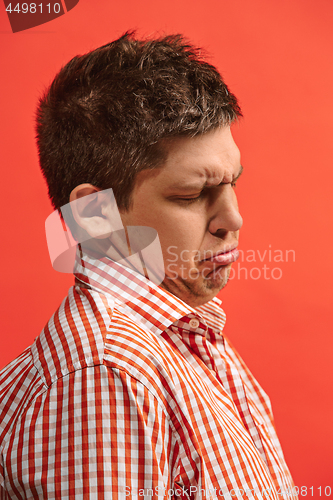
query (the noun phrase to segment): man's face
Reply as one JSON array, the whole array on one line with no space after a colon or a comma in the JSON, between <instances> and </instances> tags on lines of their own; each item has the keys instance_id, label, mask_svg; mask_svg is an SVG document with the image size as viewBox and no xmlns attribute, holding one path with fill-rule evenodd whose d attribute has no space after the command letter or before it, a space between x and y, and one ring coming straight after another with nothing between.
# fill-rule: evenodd
<instances>
[{"instance_id":1,"label":"man's face","mask_svg":"<svg viewBox=\"0 0 333 500\"><path fill-rule=\"evenodd\" d=\"M212 299L227 283L232 263L238 256L236 248L242 221L238 208L234 185L241 172L240 153L234 141L229 126L192 138L174 138L167 146L168 158L161 168L143 171L138 174L133 193L131 210L120 213L125 226L149 226L157 230L163 254L165 270L165 278L161 286L193 307L197 307Z\"/></svg>"}]
</instances>

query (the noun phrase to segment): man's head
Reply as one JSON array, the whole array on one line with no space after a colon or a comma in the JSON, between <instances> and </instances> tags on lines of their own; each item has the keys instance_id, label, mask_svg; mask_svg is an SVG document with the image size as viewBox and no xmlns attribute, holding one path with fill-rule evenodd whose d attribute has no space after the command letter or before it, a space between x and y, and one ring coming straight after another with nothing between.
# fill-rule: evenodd
<instances>
[{"instance_id":1,"label":"man's head","mask_svg":"<svg viewBox=\"0 0 333 500\"><path fill-rule=\"evenodd\" d=\"M216 226L202 217L200 222L210 234L215 233L215 240L200 245L199 239L192 241L183 238L175 225L179 239L171 232L163 232L169 214L179 218L190 214L186 224L189 229L192 221L196 224L190 208L177 214L170 205L163 204L164 216L154 220L146 217L147 211L139 211L143 196L151 196L150 205L158 214L162 196L179 196L170 192L172 176L183 185L201 178L222 186L209 189L213 196L207 198L208 205L216 208L214 200L220 199L220 190L231 200L223 204L226 211L236 210L234 194L229 193L230 184L240 171L239 155L230 133L230 125L241 113L236 99L230 92L215 68L202 60L197 49L185 42L180 35L170 36L155 40L136 40L132 34L128 33L119 39L83 56L73 58L57 75L50 88L40 102L37 115L37 135L41 168L49 186L49 195L56 210L73 200L98 190L112 188L125 225L151 225L158 231L162 244L167 276L165 287L185 300L186 285L192 278L188 276L180 277L177 269L177 280L183 279L181 287L173 287L173 279L170 275L171 286L167 285L170 247L177 241L177 258L180 265L186 250L190 251L196 265L204 258L199 252L208 251L207 257L236 244L240 220L227 227L220 223ZM205 286L190 290L188 303L194 295L210 290L213 297L226 282L227 275L217 282L203 274L202 279ZM215 218L213 212L206 211L205 217ZM207 171L206 161L210 162L213 170ZM195 224L190 230L195 234L199 229ZM198 160L191 172L191 160ZM183 198L193 194L187 190ZM193 198L202 190L196 189ZM151 188L147 193L142 187ZM193 178L195 168L197 179Z\"/></svg>"},{"instance_id":2,"label":"man's head","mask_svg":"<svg viewBox=\"0 0 333 500\"><path fill-rule=\"evenodd\" d=\"M163 146L162 138L179 136L192 137L231 123L241 113L236 98L230 93L216 69L200 59L199 50L186 43L179 34L155 40L136 40L132 34L127 33L119 39L82 56L75 57L58 73L49 89L40 102L37 114L37 138L41 168L48 184L51 201L56 209L68 203L71 191L79 184L89 183L101 189L112 188L119 208L124 209L128 208L136 174L141 170L160 166L168 155Z\"/></svg>"}]
</instances>

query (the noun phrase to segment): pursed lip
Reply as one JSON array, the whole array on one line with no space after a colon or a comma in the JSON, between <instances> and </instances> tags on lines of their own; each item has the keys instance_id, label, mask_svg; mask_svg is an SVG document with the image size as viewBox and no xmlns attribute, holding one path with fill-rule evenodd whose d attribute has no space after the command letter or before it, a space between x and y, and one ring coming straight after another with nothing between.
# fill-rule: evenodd
<instances>
[{"instance_id":1,"label":"pursed lip","mask_svg":"<svg viewBox=\"0 0 333 500\"><path fill-rule=\"evenodd\" d=\"M202 259L202 263L203 262L214 260L214 258L220 255L226 254L231 252L234 250L238 247L238 243L235 244L225 249L215 253L208 257L204 259ZM203 253L208 253L209 251L205 252Z\"/></svg>"}]
</instances>

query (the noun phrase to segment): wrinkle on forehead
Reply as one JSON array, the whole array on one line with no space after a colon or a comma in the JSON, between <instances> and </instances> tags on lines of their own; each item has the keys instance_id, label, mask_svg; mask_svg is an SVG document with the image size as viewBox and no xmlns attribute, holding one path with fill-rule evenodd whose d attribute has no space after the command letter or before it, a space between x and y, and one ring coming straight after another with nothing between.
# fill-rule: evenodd
<instances>
[{"instance_id":1,"label":"wrinkle on forehead","mask_svg":"<svg viewBox=\"0 0 333 500\"><path fill-rule=\"evenodd\" d=\"M161 184L170 189L179 189L179 185L188 186L214 186L223 183L230 183L238 175L240 167L240 153L238 148L233 139L229 129L208 132L207 134L193 138L176 137L169 141L165 141L164 147L169 150L165 161L159 168L141 172L137 176L137 187L146 182L150 184Z\"/></svg>"},{"instance_id":2,"label":"wrinkle on forehead","mask_svg":"<svg viewBox=\"0 0 333 500\"><path fill-rule=\"evenodd\" d=\"M204 167L204 172L205 172L203 176L205 183L207 187L217 185L221 183L230 183L233 179L238 171L238 169L235 173L235 166L230 165L230 166L223 165L219 168L215 167L208 168L210 167Z\"/></svg>"},{"instance_id":3,"label":"wrinkle on forehead","mask_svg":"<svg viewBox=\"0 0 333 500\"><path fill-rule=\"evenodd\" d=\"M197 187L201 189L203 186L207 187L216 186L222 183L231 183L238 173L239 171L239 167L235 172L235 167L222 165L219 168L215 165L210 167L206 166L200 169L184 169L179 176L176 181L169 185L169 189L181 189L186 188L190 189L191 187L195 188ZM175 181L175 175L171 180Z\"/></svg>"},{"instance_id":4,"label":"wrinkle on forehead","mask_svg":"<svg viewBox=\"0 0 333 500\"><path fill-rule=\"evenodd\" d=\"M221 183L230 183L238 175L241 164L240 159L240 153L238 148L234 142L228 142L226 147L220 143L221 149L212 151L209 144L193 144L191 149L185 148L172 151L164 165L166 174L172 172L173 179L177 178L178 182L182 183L187 182L200 183L208 185L217 185Z\"/></svg>"}]
</instances>

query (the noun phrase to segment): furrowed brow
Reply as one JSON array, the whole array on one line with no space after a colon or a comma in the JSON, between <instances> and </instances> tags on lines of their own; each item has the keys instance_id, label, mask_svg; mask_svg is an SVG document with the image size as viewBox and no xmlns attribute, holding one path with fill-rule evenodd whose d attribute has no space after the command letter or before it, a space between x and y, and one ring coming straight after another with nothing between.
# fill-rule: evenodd
<instances>
[{"instance_id":1,"label":"furrowed brow","mask_svg":"<svg viewBox=\"0 0 333 500\"><path fill-rule=\"evenodd\" d=\"M234 183L239 179L243 171L244 170L242 165L241 164L238 174L232 180L231 182ZM219 184L207 185L207 181L203 187L203 189L206 188L216 187L227 183L222 180Z\"/></svg>"},{"instance_id":2,"label":"furrowed brow","mask_svg":"<svg viewBox=\"0 0 333 500\"><path fill-rule=\"evenodd\" d=\"M198 184L174 185L170 186L170 189L173 189L179 191L201 191L207 188L207 189L210 188L219 186L225 183L222 181L218 184L210 184L208 180L206 182ZM240 166L240 170L235 178L233 178L232 182L236 182L239 178L241 175L243 171L243 166Z\"/></svg>"}]
</instances>

